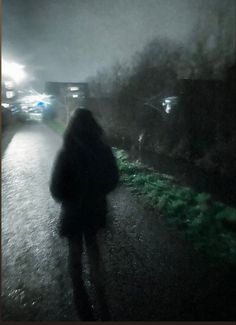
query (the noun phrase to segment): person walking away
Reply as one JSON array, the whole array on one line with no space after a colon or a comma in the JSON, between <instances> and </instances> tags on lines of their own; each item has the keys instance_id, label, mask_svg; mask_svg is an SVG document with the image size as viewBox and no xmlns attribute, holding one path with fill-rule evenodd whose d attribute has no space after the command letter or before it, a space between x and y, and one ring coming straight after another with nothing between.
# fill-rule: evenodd
<instances>
[{"instance_id":1,"label":"person walking away","mask_svg":"<svg viewBox=\"0 0 236 325\"><path fill-rule=\"evenodd\" d=\"M59 227L59 232L62 237L68 238L69 248L69 268L72 280L74 292L74 301L81 320L93 320L94 318L91 304L82 279L82 265L83 237L85 242L91 270L91 276L94 282L98 301L100 300L103 317L108 321L109 315L108 309L105 305L103 289L103 275L99 249L96 238L99 229L106 227L107 223L107 201L106 197L108 193L115 189L119 180L119 174L116 160L109 145L106 143L104 132L91 113L88 109L76 109L64 133L62 147L59 151L53 166L50 184L50 189L52 197L61 204L61 209Z\"/></svg>"}]
</instances>

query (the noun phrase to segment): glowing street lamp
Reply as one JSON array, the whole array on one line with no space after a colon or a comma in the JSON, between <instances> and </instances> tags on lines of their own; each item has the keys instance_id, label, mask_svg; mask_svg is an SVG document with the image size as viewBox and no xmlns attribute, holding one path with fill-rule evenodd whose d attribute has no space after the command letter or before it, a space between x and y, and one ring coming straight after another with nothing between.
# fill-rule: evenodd
<instances>
[{"instance_id":1,"label":"glowing street lamp","mask_svg":"<svg viewBox=\"0 0 236 325\"><path fill-rule=\"evenodd\" d=\"M2 63L2 72L3 76L10 78L15 82L18 83L20 83L24 78L25 80L26 74L24 70L24 66L16 63L14 62L10 63L3 60Z\"/></svg>"}]
</instances>

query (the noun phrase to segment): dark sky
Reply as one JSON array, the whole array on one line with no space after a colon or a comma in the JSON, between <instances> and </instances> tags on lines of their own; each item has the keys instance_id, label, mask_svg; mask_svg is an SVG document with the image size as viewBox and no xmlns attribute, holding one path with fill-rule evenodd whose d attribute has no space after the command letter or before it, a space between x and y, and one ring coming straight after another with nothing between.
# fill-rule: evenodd
<instances>
[{"instance_id":1,"label":"dark sky","mask_svg":"<svg viewBox=\"0 0 236 325\"><path fill-rule=\"evenodd\" d=\"M198 19L204 15L209 18L216 13L218 6L224 6L230 19L235 22L235 0L3 0L2 55L4 59L9 61L13 60L24 65L27 73L35 78L34 86L43 89L43 82L48 80L63 81L83 81L89 76L95 74L97 70L110 65L116 60L128 60L136 51L141 49L148 41L157 36L166 37L185 42L190 32Z\"/></svg>"}]
</instances>

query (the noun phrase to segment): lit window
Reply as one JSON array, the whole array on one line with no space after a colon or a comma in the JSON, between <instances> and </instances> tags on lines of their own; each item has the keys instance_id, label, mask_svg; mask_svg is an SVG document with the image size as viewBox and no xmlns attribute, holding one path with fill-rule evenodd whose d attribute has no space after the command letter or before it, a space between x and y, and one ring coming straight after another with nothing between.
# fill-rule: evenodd
<instances>
[{"instance_id":1,"label":"lit window","mask_svg":"<svg viewBox=\"0 0 236 325\"><path fill-rule=\"evenodd\" d=\"M11 99L9 98L13 98L15 94L14 91L7 91L6 94L6 98Z\"/></svg>"},{"instance_id":2,"label":"lit window","mask_svg":"<svg viewBox=\"0 0 236 325\"><path fill-rule=\"evenodd\" d=\"M79 87L69 87L69 90L72 92L80 90L79 89Z\"/></svg>"}]
</instances>

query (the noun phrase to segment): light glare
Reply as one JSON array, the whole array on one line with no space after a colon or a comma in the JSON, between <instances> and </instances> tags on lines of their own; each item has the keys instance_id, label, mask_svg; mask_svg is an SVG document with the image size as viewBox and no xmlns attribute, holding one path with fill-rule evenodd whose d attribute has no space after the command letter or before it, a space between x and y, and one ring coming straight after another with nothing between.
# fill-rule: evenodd
<instances>
[{"instance_id":1,"label":"light glare","mask_svg":"<svg viewBox=\"0 0 236 325\"><path fill-rule=\"evenodd\" d=\"M24 69L24 66L13 62L14 63L7 62L3 60L2 65L2 73L3 75L8 77L15 81L17 83L21 82L24 78L25 80L26 75L23 69Z\"/></svg>"}]
</instances>

